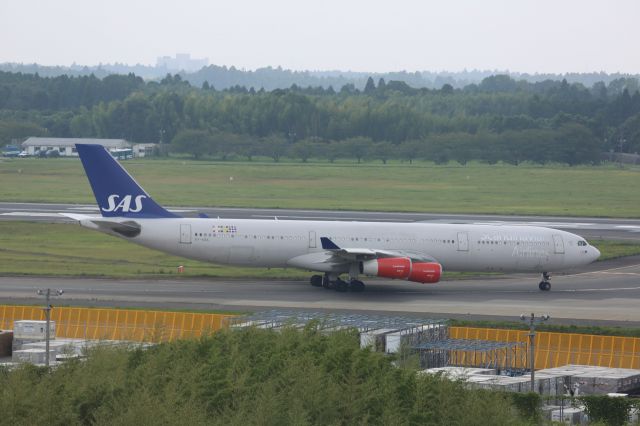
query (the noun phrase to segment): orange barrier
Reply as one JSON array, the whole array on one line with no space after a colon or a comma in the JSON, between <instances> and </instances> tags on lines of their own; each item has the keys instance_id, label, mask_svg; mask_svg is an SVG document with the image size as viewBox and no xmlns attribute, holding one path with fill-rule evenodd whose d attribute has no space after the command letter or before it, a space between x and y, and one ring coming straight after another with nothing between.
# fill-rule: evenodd
<instances>
[{"instance_id":1,"label":"orange barrier","mask_svg":"<svg viewBox=\"0 0 640 426\"><path fill-rule=\"evenodd\" d=\"M51 319L56 321L56 337L160 342L188 338L196 338L218 330L224 326L225 319L234 315L199 313L116 309L99 309L76 307L56 307L51 312ZM549 368L569 364L578 364L620 368L631 368L640 369L640 338L545 332L536 332L536 343L535 364L537 368ZM514 342L528 342L528 331L518 330L460 327L449 327L450 338ZM41 307L33 306L0 306L0 329L12 329L14 320L26 319L37 320L44 320L44 313ZM498 354L502 357L508 357L515 366L519 366L524 358L520 356L520 348L511 353ZM467 360L476 359L477 354L464 354L460 351L457 355Z\"/></svg>"},{"instance_id":2,"label":"orange barrier","mask_svg":"<svg viewBox=\"0 0 640 426\"><path fill-rule=\"evenodd\" d=\"M615 368L629 368L640 369L640 338L564 333L542 332L536 332L536 342L535 361L536 369L550 368L570 364L575 364L599 366ZM450 337L458 339L474 339L511 342L529 342L528 331L518 330L460 327L449 327Z\"/></svg>"},{"instance_id":3,"label":"orange barrier","mask_svg":"<svg viewBox=\"0 0 640 426\"><path fill-rule=\"evenodd\" d=\"M75 307L58 307L51 310L51 319L56 322L56 336L62 338L77 338L160 342L186 338L196 338L208 333L218 330L223 327L225 319L233 315L198 313L137 310L115 309L99 309ZM13 329L13 320L45 320L43 308L32 306L0 306L0 329Z\"/></svg>"}]
</instances>

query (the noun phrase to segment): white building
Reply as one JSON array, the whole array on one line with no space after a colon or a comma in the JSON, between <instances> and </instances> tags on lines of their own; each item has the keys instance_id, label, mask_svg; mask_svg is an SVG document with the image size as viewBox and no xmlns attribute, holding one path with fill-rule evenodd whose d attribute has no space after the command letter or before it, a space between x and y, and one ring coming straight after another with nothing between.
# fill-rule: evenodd
<instances>
[{"instance_id":1,"label":"white building","mask_svg":"<svg viewBox=\"0 0 640 426\"><path fill-rule=\"evenodd\" d=\"M134 157L150 157L154 155L157 144L153 143L143 143L139 144L133 144L133 153Z\"/></svg>"},{"instance_id":2,"label":"white building","mask_svg":"<svg viewBox=\"0 0 640 426\"><path fill-rule=\"evenodd\" d=\"M77 156L75 144L90 144L103 145L109 150L132 148L132 144L123 139L106 139L84 138L59 138L37 137L30 137L22 143L22 148L29 156L38 156L43 151L45 152L54 150L59 152L60 156Z\"/></svg>"}]
</instances>

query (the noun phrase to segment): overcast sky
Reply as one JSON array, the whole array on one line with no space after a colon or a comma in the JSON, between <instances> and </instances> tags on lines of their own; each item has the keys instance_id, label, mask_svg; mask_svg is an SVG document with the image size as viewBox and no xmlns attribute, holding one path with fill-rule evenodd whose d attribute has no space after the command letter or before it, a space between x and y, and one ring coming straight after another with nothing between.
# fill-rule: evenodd
<instances>
[{"instance_id":1,"label":"overcast sky","mask_svg":"<svg viewBox=\"0 0 640 426\"><path fill-rule=\"evenodd\" d=\"M374 71L381 72L399 70L459 71L465 69L504 70L524 72L590 72L594 71L640 73L640 24L640 0L477 0L404 1L296 0L175 0L0 0L0 62L19 62L52 65L115 63L155 65L158 56L188 53L197 58L206 57L214 64L250 69L278 65L290 69Z\"/></svg>"}]
</instances>

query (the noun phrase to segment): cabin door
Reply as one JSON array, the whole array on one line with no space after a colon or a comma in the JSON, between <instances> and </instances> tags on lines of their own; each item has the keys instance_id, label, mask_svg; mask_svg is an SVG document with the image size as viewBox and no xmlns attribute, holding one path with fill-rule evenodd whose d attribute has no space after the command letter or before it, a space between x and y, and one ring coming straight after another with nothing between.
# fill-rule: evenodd
<instances>
[{"instance_id":1,"label":"cabin door","mask_svg":"<svg viewBox=\"0 0 640 426\"><path fill-rule=\"evenodd\" d=\"M309 231L309 242L308 247L311 248L316 248L316 232L314 231Z\"/></svg>"},{"instance_id":2,"label":"cabin door","mask_svg":"<svg viewBox=\"0 0 640 426\"><path fill-rule=\"evenodd\" d=\"M191 225L189 224L181 224L180 227L180 243L183 244L191 244Z\"/></svg>"},{"instance_id":3,"label":"cabin door","mask_svg":"<svg viewBox=\"0 0 640 426\"><path fill-rule=\"evenodd\" d=\"M557 234L553 234L554 248L554 252L557 254L563 254L564 252L564 246L562 236Z\"/></svg>"},{"instance_id":4,"label":"cabin door","mask_svg":"<svg viewBox=\"0 0 640 426\"><path fill-rule=\"evenodd\" d=\"M459 232L457 233L458 241L458 251L469 251L468 234L465 232Z\"/></svg>"}]
</instances>

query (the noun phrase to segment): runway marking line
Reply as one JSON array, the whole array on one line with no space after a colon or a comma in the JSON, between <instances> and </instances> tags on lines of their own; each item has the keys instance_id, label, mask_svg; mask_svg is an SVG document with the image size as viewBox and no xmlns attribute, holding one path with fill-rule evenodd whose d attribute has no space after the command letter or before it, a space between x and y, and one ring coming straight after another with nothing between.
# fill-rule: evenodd
<instances>
[{"instance_id":1,"label":"runway marking line","mask_svg":"<svg viewBox=\"0 0 640 426\"><path fill-rule=\"evenodd\" d=\"M0 213L0 215L5 216L16 216L37 217L59 217L59 213L50 212L52 213L34 212L8 212L6 213Z\"/></svg>"}]
</instances>

